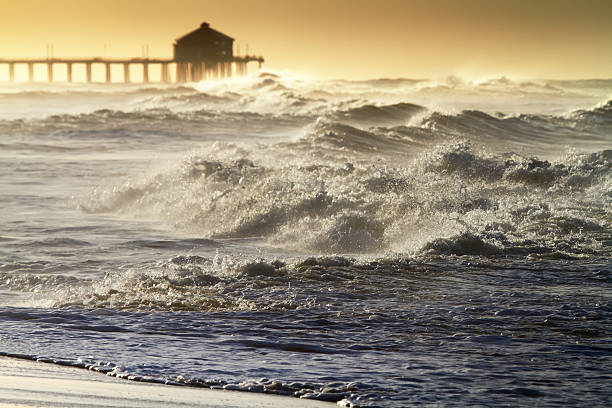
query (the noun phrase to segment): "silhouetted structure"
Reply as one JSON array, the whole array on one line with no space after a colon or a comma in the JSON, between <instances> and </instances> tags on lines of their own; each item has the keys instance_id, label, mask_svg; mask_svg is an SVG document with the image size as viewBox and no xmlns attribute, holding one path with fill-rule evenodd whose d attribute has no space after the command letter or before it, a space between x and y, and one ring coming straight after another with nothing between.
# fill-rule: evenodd
<instances>
[{"instance_id":1,"label":"silhouetted structure","mask_svg":"<svg viewBox=\"0 0 612 408\"><path fill-rule=\"evenodd\" d=\"M240 76L245 75L248 62L253 61L258 61L260 68L264 58L255 56L233 57L233 38L211 28L208 23L204 22L195 30L176 40L174 44L174 60L177 64L177 82L198 81L209 78L224 78L233 76L232 63L235 67L236 75Z\"/></svg>"},{"instance_id":2,"label":"silhouetted structure","mask_svg":"<svg viewBox=\"0 0 612 408\"><path fill-rule=\"evenodd\" d=\"M233 47L234 39L226 35L211 28L208 23L204 22L199 28L176 40L174 44L174 60L185 62L208 62L231 61L233 57Z\"/></svg>"},{"instance_id":3,"label":"silhouetted structure","mask_svg":"<svg viewBox=\"0 0 612 408\"><path fill-rule=\"evenodd\" d=\"M27 64L28 81L34 81L34 64L45 64L47 69L47 82L53 82L55 64L65 65L67 82L72 82L73 74L73 65L84 65L86 82L92 82L92 65L97 64L103 64L105 68L105 83L111 83L111 64L123 65L123 82L130 83L130 64L142 64L143 83L149 83L149 66L158 64L161 68L160 82L171 83L169 65L176 65L176 82L198 81L208 79L221 79L236 76L241 76L247 74L247 64L253 61L258 63L260 68L264 61L263 57L246 55L242 56L233 56L233 49L234 39L211 28L205 21L199 28L177 39L174 45L174 59L130 58L126 59L90 58L56 58L36 59L0 59L0 64L8 64L9 80L14 81L16 64Z\"/></svg>"}]
</instances>

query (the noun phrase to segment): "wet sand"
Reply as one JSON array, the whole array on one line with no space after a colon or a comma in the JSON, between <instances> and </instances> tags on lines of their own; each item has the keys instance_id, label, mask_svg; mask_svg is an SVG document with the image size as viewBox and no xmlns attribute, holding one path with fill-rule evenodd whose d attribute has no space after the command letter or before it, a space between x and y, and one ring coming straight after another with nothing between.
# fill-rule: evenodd
<instances>
[{"instance_id":1,"label":"wet sand","mask_svg":"<svg viewBox=\"0 0 612 408\"><path fill-rule=\"evenodd\" d=\"M0 356L0 407L170 407L272 407L333 407L331 403L265 394L205 389L133 382L106 376L86 370Z\"/></svg>"}]
</instances>

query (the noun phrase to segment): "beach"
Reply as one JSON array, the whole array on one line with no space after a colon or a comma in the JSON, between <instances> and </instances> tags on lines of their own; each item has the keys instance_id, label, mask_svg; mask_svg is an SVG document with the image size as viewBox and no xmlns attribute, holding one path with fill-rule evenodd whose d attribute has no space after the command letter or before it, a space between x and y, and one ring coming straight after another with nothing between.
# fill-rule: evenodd
<instances>
[{"instance_id":1,"label":"beach","mask_svg":"<svg viewBox=\"0 0 612 408\"><path fill-rule=\"evenodd\" d=\"M226 407L254 408L263 407L279 408L284 407L331 407L330 403L257 393L249 393L144 383L118 379L81 369L66 367L14 358L0 357L0 407L124 407Z\"/></svg>"}]
</instances>

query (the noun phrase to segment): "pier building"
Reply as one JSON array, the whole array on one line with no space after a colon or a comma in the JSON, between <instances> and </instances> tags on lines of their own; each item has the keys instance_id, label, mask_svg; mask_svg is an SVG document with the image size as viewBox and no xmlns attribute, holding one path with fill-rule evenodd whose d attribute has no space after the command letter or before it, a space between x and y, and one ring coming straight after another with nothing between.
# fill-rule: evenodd
<instances>
[{"instance_id":1,"label":"pier building","mask_svg":"<svg viewBox=\"0 0 612 408\"><path fill-rule=\"evenodd\" d=\"M139 65L142 69L142 83L149 83L151 79L151 67L158 67L160 73L158 81L164 83L179 82L197 82L203 80L228 78L247 75L247 64L255 61L260 69L264 61L264 57L251 55L233 55L234 39L222 33L211 28L205 21L199 28L177 39L174 44L174 54L172 59L141 57L143 58L57 58L53 57L41 58L0 58L0 65L8 66L8 81L15 82L16 67L26 67L28 81L36 81L35 68L40 65L46 66L46 76L44 80L54 83L55 67L63 67L67 82L73 82L75 66L84 69L85 83L93 82L93 67L99 65L104 68L104 76L101 82L108 83L112 82L111 66L118 66L122 68L123 74L121 82L128 83L132 82L130 73L132 65ZM174 79L170 73L174 72Z\"/></svg>"}]
</instances>

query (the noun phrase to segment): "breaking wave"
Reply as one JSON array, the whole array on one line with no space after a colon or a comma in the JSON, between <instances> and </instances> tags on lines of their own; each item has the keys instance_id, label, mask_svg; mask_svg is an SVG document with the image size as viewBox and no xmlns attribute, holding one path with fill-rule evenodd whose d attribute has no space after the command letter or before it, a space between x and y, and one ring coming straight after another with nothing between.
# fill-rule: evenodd
<instances>
[{"instance_id":1,"label":"breaking wave","mask_svg":"<svg viewBox=\"0 0 612 408\"><path fill-rule=\"evenodd\" d=\"M601 203L601 195L609 195L612 151L607 150L589 154L570 154L556 162L513 154L492 154L483 152L464 142L443 144L433 149L393 163L359 160L358 152L375 150L383 144L365 134L347 133L340 144L337 133L330 136L326 129L319 137L246 151L237 145L221 144L192 153L174 168L95 192L81 207L86 212L114 212L133 216L144 215L157 218L171 226L192 231L215 239L259 237L274 245L323 253L378 253L390 250L414 253L424 247L430 250L452 252L451 246L433 240L469 233L506 252L534 252L596 253L609 251L610 207ZM387 148L410 150L410 144L393 141L399 145ZM334 147L321 156L322 143ZM485 244L482 254L493 249Z\"/></svg>"}]
</instances>

